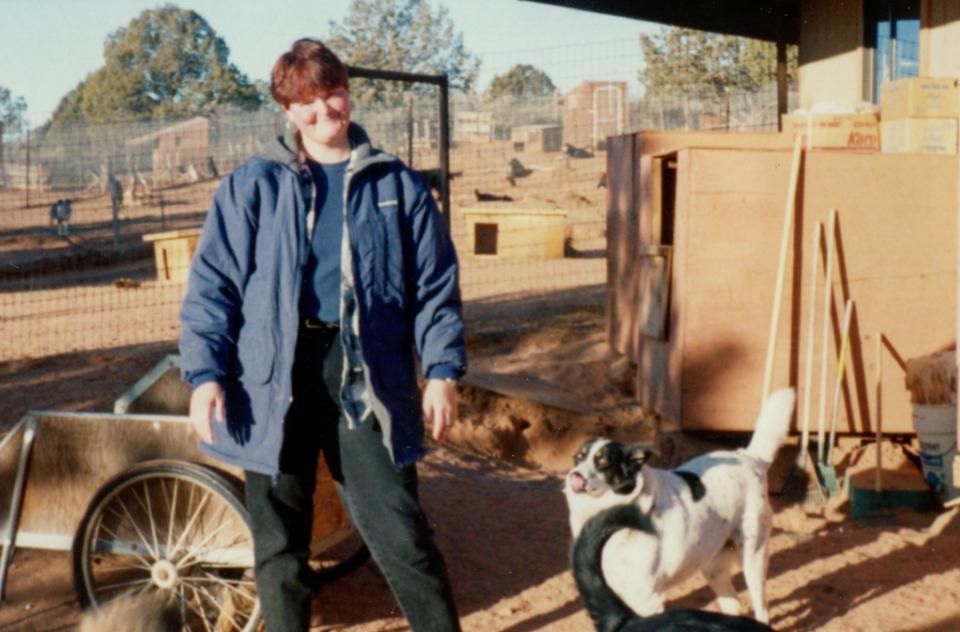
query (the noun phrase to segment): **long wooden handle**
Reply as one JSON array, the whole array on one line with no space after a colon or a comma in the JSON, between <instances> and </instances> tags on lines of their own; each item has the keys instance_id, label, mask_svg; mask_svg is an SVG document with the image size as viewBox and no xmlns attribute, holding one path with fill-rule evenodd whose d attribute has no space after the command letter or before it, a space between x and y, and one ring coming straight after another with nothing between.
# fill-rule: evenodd
<instances>
[{"instance_id":1,"label":"long wooden handle","mask_svg":"<svg viewBox=\"0 0 960 632\"><path fill-rule=\"evenodd\" d=\"M809 427L812 389L814 355L817 287L817 280L819 268L819 252L823 229L822 222L818 222L815 226L813 244L811 251L810 302L809 306L806 339L806 346L807 350L804 383L804 397L801 430L801 448L798 457L798 463L802 463L809 447Z\"/></svg>"},{"instance_id":2,"label":"long wooden handle","mask_svg":"<svg viewBox=\"0 0 960 632\"><path fill-rule=\"evenodd\" d=\"M799 171L802 158L802 137L798 135L795 139L792 157L791 172L785 208L775 290L770 328L768 340L761 404L768 398L771 388L776 346L776 340L780 317L786 263L790 237L793 227L796 202L796 193L799 177Z\"/></svg>"},{"instance_id":3,"label":"long wooden handle","mask_svg":"<svg viewBox=\"0 0 960 632\"><path fill-rule=\"evenodd\" d=\"M829 465L835 440L839 402L845 371L847 350L849 345L849 331L854 302L850 298L846 304L842 331L841 336L841 347L837 362L837 377L834 396L833 408L831 418L831 427L829 441L829 449L827 455L827 462Z\"/></svg>"},{"instance_id":4,"label":"long wooden handle","mask_svg":"<svg viewBox=\"0 0 960 632\"><path fill-rule=\"evenodd\" d=\"M876 442L875 492L879 493L881 489L882 453L881 445L882 439L882 416L881 412L882 404L882 356L883 336L882 332L878 332L876 338L875 360L876 366L875 373L876 377L875 390L875 397L876 401L875 410Z\"/></svg>"},{"instance_id":5,"label":"long wooden handle","mask_svg":"<svg viewBox=\"0 0 960 632\"><path fill-rule=\"evenodd\" d=\"M837 222L837 209L831 209L827 232L827 256L825 268L825 275L824 296L822 305L823 315L822 323L823 331L821 343L819 405L818 424L818 461L823 464L824 458L824 450L828 373L827 369L831 327L830 315L832 304L832 277L835 235Z\"/></svg>"}]
</instances>

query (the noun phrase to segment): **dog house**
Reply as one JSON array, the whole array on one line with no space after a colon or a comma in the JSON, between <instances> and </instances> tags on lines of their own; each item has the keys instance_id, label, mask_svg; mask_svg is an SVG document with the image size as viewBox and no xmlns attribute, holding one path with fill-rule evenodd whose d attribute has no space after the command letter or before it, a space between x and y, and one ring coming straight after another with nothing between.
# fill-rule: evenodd
<instances>
[{"instance_id":1,"label":"dog house","mask_svg":"<svg viewBox=\"0 0 960 632\"><path fill-rule=\"evenodd\" d=\"M529 151L550 152L559 151L562 146L562 128L557 125L532 125L516 126L511 129L511 141L514 150L518 152Z\"/></svg>"},{"instance_id":2,"label":"dog house","mask_svg":"<svg viewBox=\"0 0 960 632\"><path fill-rule=\"evenodd\" d=\"M158 280L160 284L181 284L186 283L193 254L196 248L201 232L200 228L146 234L142 236L144 240L153 243Z\"/></svg>"},{"instance_id":3,"label":"dog house","mask_svg":"<svg viewBox=\"0 0 960 632\"><path fill-rule=\"evenodd\" d=\"M566 233L566 212L560 210L506 209L468 209L462 211L466 223L469 255L484 257L494 257L520 259L555 259L564 257L564 245Z\"/></svg>"}]
</instances>

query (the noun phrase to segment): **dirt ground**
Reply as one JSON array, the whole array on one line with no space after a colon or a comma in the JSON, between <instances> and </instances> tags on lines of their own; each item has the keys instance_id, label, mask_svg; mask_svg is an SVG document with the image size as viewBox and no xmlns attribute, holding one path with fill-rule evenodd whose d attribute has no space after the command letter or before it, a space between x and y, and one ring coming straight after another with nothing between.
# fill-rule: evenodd
<instances>
[{"instance_id":1,"label":"dirt ground","mask_svg":"<svg viewBox=\"0 0 960 632\"><path fill-rule=\"evenodd\" d=\"M465 630L514 632L591 630L568 569L569 530L561 485L571 454L584 435L607 434L629 441L656 442L665 453L662 465L671 465L718 445L742 442L742 437L723 440L679 434L671 423L644 416L630 396L631 371L606 351L602 314L579 309L505 334L501 328L474 327L468 341L475 383L483 382L507 395L469 384L463 388L463 421L447 445L435 448L421 466L423 501L449 565ZM935 631L960 629L960 520L951 513L920 513L905 509L859 522L848 519L843 496L823 505L815 495L800 503L784 492L772 498L776 510L768 585L772 625L779 631ZM28 408L110 411L113 400L165 354L174 350L168 342L0 363L1 427L8 427ZM17 551L0 614L0 630L72 630L80 615L72 590L67 552ZM313 630L388 631L407 629L382 576L370 562L356 572L316 592ZM691 578L670 591L669 607L713 608L712 595L701 578ZM773 489L783 489L795 453L785 448L771 475ZM898 447L885 445L885 467L911 465ZM871 453L862 451L845 454L844 465ZM742 578L736 581L745 607L747 603Z\"/></svg>"},{"instance_id":2,"label":"dirt ground","mask_svg":"<svg viewBox=\"0 0 960 632\"><path fill-rule=\"evenodd\" d=\"M465 630L483 632L579 631L592 629L568 569L569 530L561 486L571 455L586 436L604 435L628 442L655 443L664 455L659 464L668 468L709 449L745 442L745 437L724 438L686 435L670 422L646 415L632 400L633 369L611 355L605 343L602 303L603 259L570 258L550 265L504 268L484 261L463 268L469 325L470 379L462 388L462 420L445 446L436 446L421 466L422 498L448 562ZM955 514L901 510L858 521L848 519L848 501L841 495L825 504L813 493L803 503L789 490L808 487L804 476L790 476L796 448L783 450L771 473L775 517L768 586L772 625L783 631L960 631L960 521ZM82 291L68 287L24 288L30 299L6 295L2 344L40 358L0 362L0 433L31 409L110 411L115 399L174 347L176 317L179 288L166 293L146 282L134 288L111 284ZM511 186L504 178L507 148L487 172L475 168L483 156L453 155L451 170L464 172L451 186L455 209L477 205L476 192L510 195L522 207L568 210L573 249L586 254L603 245L605 190L598 187L603 157L574 162L555 155L521 155L533 174ZM45 631L74 629L80 614L73 592L68 552L17 550L0 613L0 630ZM407 629L382 576L371 563L316 592L313 630L390 631ZM46 224L46 198L27 210L6 215L0 253L6 259L26 250L32 258L63 243L35 236L35 226ZM76 204L77 241L93 243L110 238L105 197ZM195 223L210 194L211 183L171 190L168 219ZM691 578L671 590L668 607L714 608L711 593L701 578ZM902 478L916 481L916 469L901 446L884 444L885 462L885 484L896 486ZM504 301L505 281L514 293L532 287L566 295L566 304L580 307L545 312L541 299ZM869 475L871 450L843 449L839 476L848 468ZM143 232L160 229L157 208L141 207L127 226ZM742 601L748 605L742 579L737 579ZM139 280L144 271L131 269L127 274ZM454 234L464 235L455 215Z\"/></svg>"}]
</instances>

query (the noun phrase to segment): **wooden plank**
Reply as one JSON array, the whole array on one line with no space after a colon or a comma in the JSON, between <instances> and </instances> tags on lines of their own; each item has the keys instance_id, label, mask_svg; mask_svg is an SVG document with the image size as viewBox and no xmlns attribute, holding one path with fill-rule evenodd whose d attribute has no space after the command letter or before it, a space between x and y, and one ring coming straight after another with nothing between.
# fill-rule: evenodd
<instances>
[{"instance_id":1,"label":"wooden plank","mask_svg":"<svg viewBox=\"0 0 960 632\"><path fill-rule=\"evenodd\" d=\"M638 322L640 335L663 341L667 340L669 309L669 296L671 273L672 248L665 246L648 246L639 248L638 263L640 270L640 288L638 292Z\"/></svg>"},{"instance_id":2,"label":"wooden plank","mask_svg":"<svg viewBox=\"0 0 960 632\"><path fill-rule=\"evenodd\" d=\"M537 402L544 405L579 414L596 414L597 410L572 399L567 395L568 391L563 390L534 376L515 374L499 373L471 368L463 378L463 382L471 386L488 390L504 395Z\"/></svg>"}]
</instances>

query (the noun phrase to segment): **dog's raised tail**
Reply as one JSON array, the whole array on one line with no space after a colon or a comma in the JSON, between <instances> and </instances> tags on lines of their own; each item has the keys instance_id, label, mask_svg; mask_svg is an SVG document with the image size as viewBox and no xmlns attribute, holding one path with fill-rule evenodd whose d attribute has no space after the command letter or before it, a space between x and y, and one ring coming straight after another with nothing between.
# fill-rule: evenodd
<instances>
[{"instance_id":1,"label":"dog's raised tail","mask_svg":"<svg viewBox=\"0 0 960 632\"><path fill-rule=\"evenodd\" d=\"M796 396L793 388L786 388L774 392L764 403L761 410L750 442L747 448L747 453L757 459L770 464L776 455L777 451L786 439L794 408Z\"/></svg>"},{"instance_id":2,"label":"dog's raised tail","mask_svg":"<svg viewBox=\"0 0 960 632\"><path fill-rule=\"evenodd\" d=\"M602 551L607 541L618 530L627 528L654 533L654 529L649 517L642 512L636 504L623 504L604 511L593 517L587 522L574 543L572 551L572 564L574 577L582 599L599 632L607 632L617 630L626 622L635 617L632 611L608 586L602 573Z\"/></svg>"}]
</instances>

